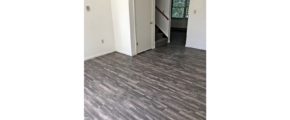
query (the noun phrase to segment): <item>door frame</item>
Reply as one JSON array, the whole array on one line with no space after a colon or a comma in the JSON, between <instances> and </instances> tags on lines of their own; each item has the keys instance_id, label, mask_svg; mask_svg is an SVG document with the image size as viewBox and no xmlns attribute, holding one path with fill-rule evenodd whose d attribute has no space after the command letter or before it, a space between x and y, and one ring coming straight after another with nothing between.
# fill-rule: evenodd
<instances>
[{"instance_id":1,"label":"door frame","mask_svg":"<svg viewBox=\"0 0 290 120\"><path fill-rule=\"evenodd\" d=\"M132 50L133 56L138 54L139 53L137 47L137 38L136 23L135 0L129 0L130 12L130 16L131 32L131 36ZM150 39L151 37L150 43L151 41L150 45L151 43L151 49L155 49L155 7L156 1L154 0L150 0L152 4L151 7L151 20L152 24L150 24L151 26L151 35Z\"/></svg>"},{"instance_id":2,"label":"door frame","mask_svg":"<svg viewBox=\"0 0 290 120\"><path fill-rule=\"evenodd\" d=\"M151 23L152 21L151 28L151 49L155 49L155 12L156 0L151 0L152 4L151 9Z\"/></svg>"}]
</instances>

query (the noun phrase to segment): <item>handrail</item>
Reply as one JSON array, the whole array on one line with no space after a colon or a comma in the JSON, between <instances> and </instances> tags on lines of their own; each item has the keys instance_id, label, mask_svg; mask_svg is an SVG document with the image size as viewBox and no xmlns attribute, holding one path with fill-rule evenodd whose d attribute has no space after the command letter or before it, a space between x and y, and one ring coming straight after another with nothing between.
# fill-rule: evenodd
<instances>
[{"instance_id":1,"label":"handrail","mask_svg":"<svg viewBox=\"0 0 290 120\"><path fill-rule=\"evenodd\" d=\"M168 21L170 19L163 13L165 12L163 12L156 6L157 11L161 13Z\"/></svg>"}]
</instances>

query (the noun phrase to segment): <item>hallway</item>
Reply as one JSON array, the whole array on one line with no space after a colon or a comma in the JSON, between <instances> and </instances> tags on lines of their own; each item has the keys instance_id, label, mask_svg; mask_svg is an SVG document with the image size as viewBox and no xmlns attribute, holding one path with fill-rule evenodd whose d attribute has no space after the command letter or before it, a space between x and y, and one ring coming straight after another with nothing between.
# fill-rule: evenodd
<instances>
[{"instance_id":1,"label":"hallway","mask_svg":"<svg viewBox=\"0 0 290 120\"><path fill-rule=\"evenodd\" d=\"M170 45L177 46L185 46L186 42L186 30L180 30L172 29L171 32L171 38Z\"/></svg>"}]
</instances>

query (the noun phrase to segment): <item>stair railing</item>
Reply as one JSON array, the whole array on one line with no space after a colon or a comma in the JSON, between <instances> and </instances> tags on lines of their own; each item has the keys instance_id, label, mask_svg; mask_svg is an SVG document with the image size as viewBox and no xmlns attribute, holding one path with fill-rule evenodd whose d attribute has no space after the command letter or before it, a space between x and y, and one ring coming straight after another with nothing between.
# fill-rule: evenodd
<instances>
[{"instance_id":1,"label":"stair railing","mask_svg":"<svg viewBox=\"0 0 290 120\"><path fill-rule=\"evenodd\" d=\"M156 5L156 10L161 13L161 15L167 19L168 20L169 20L169 16L168 18L162 10L161 12L161 8L160 10Z\"/></svg>"}]
</instances>

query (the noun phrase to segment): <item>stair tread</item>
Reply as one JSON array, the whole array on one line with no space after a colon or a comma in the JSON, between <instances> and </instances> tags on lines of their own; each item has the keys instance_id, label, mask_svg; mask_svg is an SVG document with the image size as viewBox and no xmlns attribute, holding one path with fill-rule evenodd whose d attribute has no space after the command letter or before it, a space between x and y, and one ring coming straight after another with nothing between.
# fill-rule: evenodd
<instances>
[{"instance_id":1,"label":"stair tread","mask_svg":"<svg viewBox=\"0 0 290 120\"><path fill-rule=\"evenodd\" d=\"M163 38L156 40L156 43L165 42L167 43L168 38Z\"/></svg>"},{"instance_id":2,"label":"stair tread","mask_svg":"<svg viewBox=\"0 0 290 120\"><path fill-rule=\"evenodd\" d=\"M164 46L168 44L168 39L164 33L156 26L155 29L155 47L160 47Z\"/></svg>"},{"instance_id":3,"label":"stair tread","mask_svg":"<svg viewBox=\"0 0 290 120\"><path fill-rule=\"evenodd\" d=\"M158 34L159 33L155 34L155 40L159 39L164 38L164 35L162 33Z\"/></svg>"}]
</instances>

